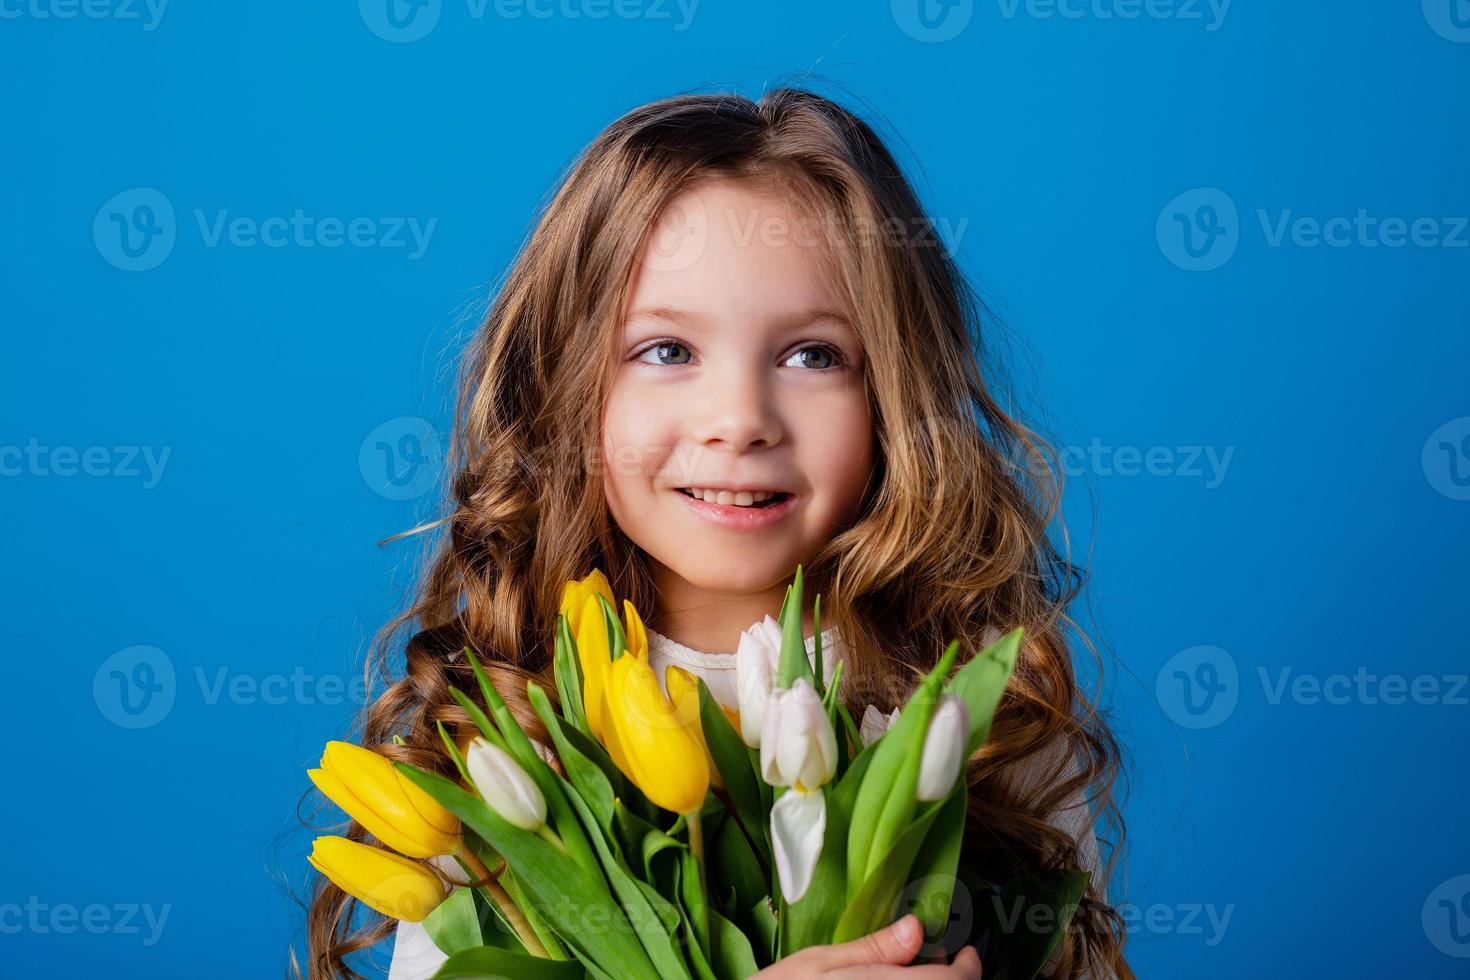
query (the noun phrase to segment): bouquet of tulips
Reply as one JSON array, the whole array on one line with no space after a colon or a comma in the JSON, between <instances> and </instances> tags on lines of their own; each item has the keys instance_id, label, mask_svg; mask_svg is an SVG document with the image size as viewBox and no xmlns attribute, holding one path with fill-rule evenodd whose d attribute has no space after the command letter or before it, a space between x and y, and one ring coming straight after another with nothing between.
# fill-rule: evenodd
<instances>
[{"instance_id":1,"label":"bouquet of tulips","mask_svg":"<svg viewBox=\"0 0 1470 980\"><path fill-rule=\"evenodd\" d=\"M999 886L960 866L961 837L966 829L965 762L984 741L1019 652L1019 629L956 668L959 643L951 643L882 733L857 725L839 696L842 663L823 678L819 596L812 616L818 624L815 657L807 655L803 634L802 572L799 566L777 621L768 618L745 633L737 659L740 705L737 714L722 708L702 681L671 665L662 684L647 658L647 634L631 602L620 621L610 586L600 571L567 585L555 629L556 704L534 681L527 684L527 700L549 735L550 745L531 740L468 650L481 699L452 688L479 732L463 743L439 729L458 782L341 741L328 744L314 783L390 851L337 837L318 837L310 863L352 895L391 917L421 922L448 957L437 978L474 976L726 980L745 976L810 945L843 942L870 933L910 910L953 951L966 940L981 945L987 976L1033 977L1058 940L1088 881L1081 871L1028 876ZM1005 926L1008 911L1041 905L1051 914L1044 929ZM961 933L953 939L957 886L967 890ZM460 865L459 884L446 883L446 859Z\"/></svg>"}]
</instances>

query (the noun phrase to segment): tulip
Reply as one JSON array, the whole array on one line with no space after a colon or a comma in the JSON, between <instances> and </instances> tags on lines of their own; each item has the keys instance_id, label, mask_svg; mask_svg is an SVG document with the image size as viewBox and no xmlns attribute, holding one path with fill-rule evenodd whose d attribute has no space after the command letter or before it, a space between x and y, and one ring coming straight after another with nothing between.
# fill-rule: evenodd
<instances>
[{"instance_id":1,"label":"tulip","mask_svg":"<svg viewBox=\"0 0 1470 980\"><path fill-rule=\"evenodd\" d=\"M895 708L886 716L878 710L875 706L870 704L866 708L860 723L859 737L864 747L871 745L890 729L899 717L900 708Z\"/></svg>"},{"instance_id":2,"label":"tulip","mask_svg":"<svg viewBox=\"0 0 1470 980\"><path fill-rule=\"evenodd\" d=\"M400 920L415 922L421 921L442 902L447 893L444 883L430 870L419 863L387 850L336 836L324 836L315 838L308 862L339 887L378 912Z\"/></svg>"},{"instance_id":3,"label":"tulip","mask_svg":"<svg viewBox=\"0 0 1470 980\"><path fill-rule=\"evenodd\" d=\"M760 748L765 705L772 690L779 666L782 633L779 623L767 614L764 619L743 631L739 640L736 655L737 686L742 739L750 748Z\"/></svg>"},{"instance_id":4,"label":"tulip","mask_svg":"<svg viewBox=\"0 0 1470 980\"><path fill-rule=\"evenodd\" d=\"M386 757L367 748L340 741L330 741L323 754L320 768L308 770L308 775L321 791L383 844L409 857L425 858L459 852L462 844L459 820L422 789L401 775Z\"/></svg>"},{"instance_id":5,"label":"tulip","mask_svg":"<svg viewBox=\"0 0 1470 980\"><path fill-rule=\"evenodd\" d=\"M772 691L764 708L760 750L762 776L770 785L789 787L774 803L771 813L771 841L782 893L788 903L801 900L810 884L822 849L825 830L825 797L822 787L834 777L838 752L834 732L821 701L809 680L797 677L790 688Z\"/></svg>"},{"instance_id":6,"label":"tulip","mask_svg":"<svg viewBox=\"0 0 1470 980\"><path fill-rule=\"evenodd\" d=\"M917 784L916 798L920 801L935 801L946 797L954 786L966 757L966 749L970 731L968 707L964 699L956 695L944 694L940 699L926 729Z\"/></svg>"},{"instance_id":7,"label":"tulip","mask_svg":"<svg viewBox=\"0 0 1470 980\"><path fill-rule=\"evenodd\" d=\"M545 825L547 809L545 798L533 780L507 752L482 737L476 737L471 743L466 759L466 766L475 789L492 809L509 823L524 830L536 832Z\"/></svg>"},{"instance_id":8,"label":"tulip","mask_svg":"<svg viewBox=\"0 0 1470 980\"><path fill-rule=\"evenodd\" d=\"M791 787L803 792L809 792L825 784L835 774L837 754L835 735L822 703L810 681L798 677L789 689L777 689L770 694L764 712L760 754L762 776L770 785Z\"/></svg>"},{"instance_id":9,"label":"tulip","mask_svg":"<svg viewBox=\"0 0 1470 980\"><path fill-rule=\"evenodd\" d=\"M606 579L600 571L595 570L586 579L567 585L564 591L562 611L567 614L569 628L575 638L583 679L583 707L591 733L600 740L607 742L606 705L606 684L612 661L612 650L604 615L604 601L609 609L616 603ZM646 660L648 645L646 629L632 603L624 599L626 652Z\"/></svg>"},{"instance_id":10,"label":"tulip","mask_svg":"<svg viewBox=\"0 0 1470 980\"><path fill-rule=\"evenodd\" d=\"M608 746L615 763L652 802L665 809L684 814L699 810L710 786L710 767L700 725L697 698L690 698L684 689L675 703L664 695L654 668L648 663L645 650L642 656L623 656L610 665L606 695Z\"/></svg>"}]
</instances>

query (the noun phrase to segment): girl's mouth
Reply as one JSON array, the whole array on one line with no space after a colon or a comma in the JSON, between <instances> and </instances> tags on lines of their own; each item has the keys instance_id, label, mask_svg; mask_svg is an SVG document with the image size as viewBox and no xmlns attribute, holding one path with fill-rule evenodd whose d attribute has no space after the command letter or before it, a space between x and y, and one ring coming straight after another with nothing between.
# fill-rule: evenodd
<instances>
[{"instance_id":1,"label":"girl's mouth","mask_svg":"<svg viewBox=\"0 0 1470 980\"><path fill-rule=\"evenodd\" d=\"M738 492L707 490L696 488L678 488L680 492L691 498L715 505L762 509L779 504L793 495L783 491L742 491Z\"/></svg>"},{"instance_id":2,"label":"girl's mouth","mask_svg":"<svg viewBox=\"0 0 1470 980\"><path fill-rule=\"evenodd\" d=\"M739 492L704 490L697 488L678 488L677 492L694 514L704 520L724 528L738 530L760 530L777 524L793 511L797 497L793 493L782 491L743 491Z\"/></svg>"}]
</instances>

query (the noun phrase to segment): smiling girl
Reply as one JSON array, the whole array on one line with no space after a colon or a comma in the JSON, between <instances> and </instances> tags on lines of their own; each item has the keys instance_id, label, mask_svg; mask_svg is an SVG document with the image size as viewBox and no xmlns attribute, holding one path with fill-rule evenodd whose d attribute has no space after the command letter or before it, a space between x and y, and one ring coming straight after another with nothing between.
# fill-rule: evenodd
<instances>
[{"instance_id":1,"label":"smiling girl","mask_svg":"<svg viewBox=\"0 0 1470 980\"><path fill-rule=\"evenodd\" d=\"M1075 681L1066 611L1081 579L1049 539L1059 494L1049 449L999 404L995 379L982 377L981 312L891 156L868 125L832 102L803 90L779 89L754 102L734 95L684 96L643 106L609 126L582 155L543 212L466 355L450 462L451 500L433 555L415 602L379 634L374 656L381 668L407 635L404 670L365 712L361 742L423 767L448 772L435 722L469 728L447 688L474 689L462 649L479 657L529 733L545 738L523 695L529 678L551 692L551 630L565 583L599 567L647 619L651 661L660 674L673 662L701 675L728 708L738 705L733 653L745 628L777 612L794 568L802 563L809 593L822 593L823 650L845 663L841 693L857 718L870 703L886 715L953 638L972 654L997 630L1025 627L1026 645L988 741L968 764L969 812L963 860L997 882L1037 869L1082 867L1095 873L1088 891L1048 968L1055 977L1128 977L1118 919L1109 906L1094 824L1118 825L1111 789L1118 758L1112 736ZM763 972L768 977L980 976L975 951L912 967L921 939L897 925L851 945L810 949ZM312 978L349 975L344 956L388 937L391 919L354 933L352 898L320 879L309 915ZM399 924L391 978L430 976L440 960L419 925Z\"/></svg>"}]
</instances>

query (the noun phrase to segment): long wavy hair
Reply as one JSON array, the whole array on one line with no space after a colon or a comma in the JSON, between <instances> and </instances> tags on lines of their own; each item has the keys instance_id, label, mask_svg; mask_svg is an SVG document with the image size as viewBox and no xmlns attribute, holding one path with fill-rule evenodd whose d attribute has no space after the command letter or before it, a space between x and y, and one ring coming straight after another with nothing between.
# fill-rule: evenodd
<instances>
[{"instance_id":1,"label":"long wavy hair","mask_svg":"<svg viewBox=\"0 0 1470 980\"><path fill-rule=\"evenodd\" d=\"M1112 869L1123 833L1113 789L1119 766L1116 741L1074 674L1073 647L1094 650L1067 613L1084 580L1059 527L1060 473L1054 450L1002 406L1005 389L982 342L992 317L960 274L890 152L869 125L831 100L805 90L780 87L755 101L733 94L679 96L638 107L607 127L576 161L542 211L463 358L443 515L400 536L426 534L427 564L413 600L374 640L367 669L386 686L360 717L361 740L394 757L449 774L435 723L468 733L470 720L448 694L449 685L474 690L462 649L474 651L529 734L546 737L525 699L528 678L550 691L552 629L564 583L596 567L658 627L658 606L648 557L610 519L601 477L601 410L613 366L617 328L637 262L668 202L698 180L776 180L822 220L851 320L866 349L866 383L880 448L859 515L804 566L809 592L821 591L824 622L837 626L849 653L843 694L856 717L869 702L886 711L897 705L952 638L969 654L981 649L989 628L1025 627L1026 644L988 740L968 763L969 809L963 859L995 882L1038 869L1082 866L1076 839L1053 824L1057 811L1084 799L1104 831L1105 872ZM359 976L346 957L387 937L394 927L318 876L308 912L309 977ZM1051 964L1054 976L1132 975L1121 954L1124 930L1107 899L1104 874L1096 875ZM362 840L364 829L350 822L347 835Z\"/></svg>"}]
</instances>

